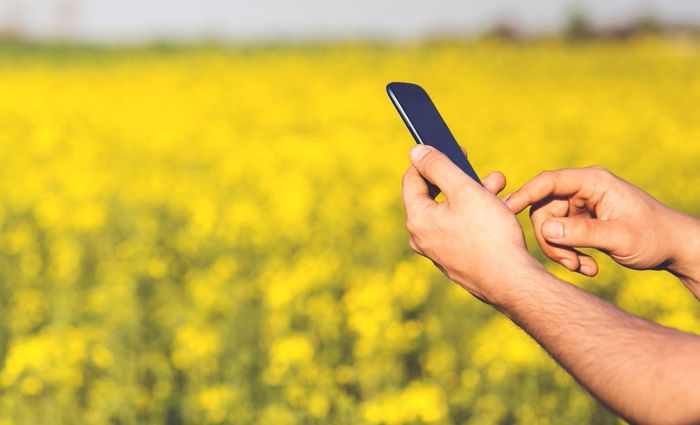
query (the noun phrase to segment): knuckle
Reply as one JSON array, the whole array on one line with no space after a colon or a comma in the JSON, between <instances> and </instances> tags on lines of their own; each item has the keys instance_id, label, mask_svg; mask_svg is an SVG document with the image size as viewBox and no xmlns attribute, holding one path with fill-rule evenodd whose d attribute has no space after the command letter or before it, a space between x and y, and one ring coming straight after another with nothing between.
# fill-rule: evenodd
<instances>
[{"instance_id":1,"label":"knuckle","mask_svg":"<svg viewBox=\"0 0 700 425\"><path fill-rule=\"evenodd\" d=\"M612 176L612 174L609 170L602 166L598 165L594 165L587 167L590 170L597 176L599 177L603 177L603 178Z\"/></svg>"},{"instance_id":2,"label":"knuckle","mask_svg":"<svg viewBox=\"0 0 700 425\"><path fill-rule=\"evenodd\" d=\"M551 178L554 172L553 170L545 170L538 173L535 178L538 179L547 179Z\"/></svg>"},{"instance_id":3,"label":"knuckle","mask_svg":"<svg viewBox=\"0 0 700 425\"><path fill-rule=\"evenodd\" d=\"M584 225L579 229L585 233L578 236L584 237L591 240L596 240L597 232L598 229L595 222L592 220L584 220Z\"/></svg>"},{"instance_id":4,"label":"knuckle","mask_svg":"<svg viewBox=\"0 0 700 425\"><path fill-rule=\"evenodd\" d=\"M413 235L420 234L423 227L422 224L422 220L418 219L415 215L409 215L407 218L406 222L406 226L409 233L409 234Z\"/></svg>"},{"instance_id":5,"label":"knuckle","mask_svg":"<svg viewBox=\"0 0 700 425\"><path fill-rule=\"evenodd\" d=\"M545 170L540 172L530 181L531 185L529 188L531 193L531 195L544 188L550 191L556 180L556 175L557 171L551 170Z\"/></svg>"},{"instance_id":6,"label":"knuckle","mask_svg":"<svg viewBox=\"0 0 700 425\"><path fill-rule=\"evenodd\" d=\"M406 221L406 226L408 233L412 235L418 232L417 231L415 220L409 217Z\"/></svg>"}]
</instances>

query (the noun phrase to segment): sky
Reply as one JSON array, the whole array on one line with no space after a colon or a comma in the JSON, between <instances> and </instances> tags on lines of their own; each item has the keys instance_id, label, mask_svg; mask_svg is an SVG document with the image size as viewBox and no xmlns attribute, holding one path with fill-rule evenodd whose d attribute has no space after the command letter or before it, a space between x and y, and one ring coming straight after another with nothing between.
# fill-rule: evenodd
<instances>
[{"instance_id":1,"label":"sky","mask_svg":"<svg viewBox=\"0 0 700 425\"><path fill-rule=\"evenodd\" d=\"M484 30L499 22L507 22L531 32L550 31L562 26L573 9L583 10L599 25L623 23L637 16L654 13L661 20L676 23L700 23L700 1L694 0L469 0L353 0L73 0L0 0L0 28L35 38L52 38L59 37L110 43L125 43L158 40L186 40L207 39L239 41L378 38L383 39L414 39L443 34L473 34Z\"/></svg>"}]
</instances>

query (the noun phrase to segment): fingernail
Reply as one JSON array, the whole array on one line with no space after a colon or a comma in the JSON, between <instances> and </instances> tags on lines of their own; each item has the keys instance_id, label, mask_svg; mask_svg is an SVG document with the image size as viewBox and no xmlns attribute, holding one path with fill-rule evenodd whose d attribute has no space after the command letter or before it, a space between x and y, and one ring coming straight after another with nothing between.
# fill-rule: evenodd
<instances>
[{"instance_id":1,"label":"fingernail","mask_svg":"<svg viewBox=\"0 0 700 425\"><path fill-rule=\"evenodd\" d=\"M412 148L409 153L409 158L414 162L420 161L425 155L429 153L431 149L428 146L420 144Z\"/></svg>"},{"instance_id":2,"label":"fingernail","mask_svg":"<svg viewBox=\"0 0 700 425\"><path fill-rule=\"evenodd\" d=\"M502 200L503 202L507 202L507 200L511 197L512 193L509 193L503 197Z\"/></svg>"},{"instance_id":3,"label":"fingernail","mask_svg":"<svg viewBox=\"0 0 700 425\"><path fill-rule=\"evenodd\" d=\"M574 270L575 269L575 265L573 261L567 258L564 258L560 260L560 263L568 269L570 270Z\"/></svg>"},{"instance_id":4,"label":"fingernail","mask_svg":"<svg viewBox=\"0 0 700 425\"><path fill-rule=\"evenodd\" d=\"M548 239L561 239L564 234L564 228L563 224L559 221L553 220L549 220L544 223L542 230L544 236Z\"/></svg>"}]
</instances>

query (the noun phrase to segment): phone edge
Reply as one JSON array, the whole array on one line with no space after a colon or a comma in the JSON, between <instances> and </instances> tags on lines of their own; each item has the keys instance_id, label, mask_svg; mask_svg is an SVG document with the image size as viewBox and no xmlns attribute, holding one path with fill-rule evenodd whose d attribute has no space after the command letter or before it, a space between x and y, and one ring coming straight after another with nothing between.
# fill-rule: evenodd
<instances>
[{"instance_id":1,"label":"phone edge","mask_svg":"<svg viewBox=\"0 0 700 425\"><path fill-rule=\"evenodd\" d=\"M386 85L386 90L392 103L398 112L400 116L409 130L415 141L419 144L425 144L421 139L413 124L410 120L408 116L403 109L400 103L396 97L391 87L392 84L402 84L397 82L392 82Z\"/></svg>"},{"instance_id":2,"label":"phone edge","mask_svg":"<svg viewBox=\"0 0 700 425\"><path fill-rule=\"evenodd\" d=\"M392 90L390 85L400 83L396 82L391 82L386 85L386 90L392 103L417 144L424 144L407 115ZM441 191L440 188L432 183L424 177L422 177L428 187L429 196L434 199L438 196ZM424 92L425 90L421 87Z\"/></svg>"}]
</instances>

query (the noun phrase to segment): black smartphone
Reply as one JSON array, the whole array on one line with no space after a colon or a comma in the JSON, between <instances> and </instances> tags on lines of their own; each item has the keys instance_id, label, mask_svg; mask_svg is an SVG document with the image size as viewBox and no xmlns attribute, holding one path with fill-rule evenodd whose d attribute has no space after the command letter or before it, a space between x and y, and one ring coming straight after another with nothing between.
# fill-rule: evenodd
<instances>
[{"instance_id":1,"label":"black smartphone","mask_svg":"<svg viewBox=\"0 0 700 425\"><path fill-rule=\"evenodd\" d=\"M416 84L400 82L391 82L386 86L387 92L392 102L417 143L433 146L444 154L462 170L479 184L480 180L425 90L420 86ZM430 190L430 195L434 198L441 190L426 180Z\"/></svg>"}]
</instances>

